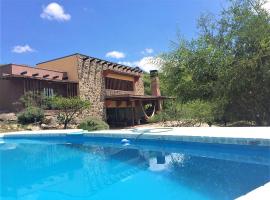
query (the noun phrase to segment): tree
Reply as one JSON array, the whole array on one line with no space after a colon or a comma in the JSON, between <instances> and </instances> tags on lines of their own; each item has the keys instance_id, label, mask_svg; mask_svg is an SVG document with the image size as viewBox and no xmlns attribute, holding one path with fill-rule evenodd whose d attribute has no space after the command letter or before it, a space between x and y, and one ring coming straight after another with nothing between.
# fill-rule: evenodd
<instances>
[{"instance_id":1,"label":"tree","mask_svg":"<svg viewBox=\"0 0 270 200\"><path fill-rule=\"evenodd\" d=\"M25 108L32 107L39 107L39 108L47 110L52 109L51 100L54 97L49 97L45 96L42 92L35 91L37 92L29 91L28 91L20 97L19 102L15 102L15 105L21 105Z\"/></svg>"},{"instance_id":2,"label":"tree","mask_svg":"<svg viewBox=\"0 0 270 200\"><path fill-rule=\"evenodd\" d=\"M259 0L230 0L230 6L222 11L219 18L215 18L210 15L204 15L198 20L199 36L191 41L181 39L178 46L171 52L163 56L165 63L162 68L164 79L161 79L166 86L167 92L177 96L180 103L184 103L196 100L214 102L216 110L212 113L218 113L215 117L225 121L232 120L246 120L255 121L257 125L270 125L270 54L270 18L269 14L262 6L264 2Z\"/></svg>"},{"instance_id":3,"label":"tree","mask_svg":"<svg viewBox=\"0 0 270 200\"><path fill-rule=\"evenodd\" d=\"M90 107L90 105L89 101L80 99L79 97L72 97L68 98L62 97L58 96L60 97L53 97L51 101L54 108L58 110L58 119L61 124L64 124L64 129L67 129L69 123L80 113L85 109Z\"/></svg>"},{"instance_id":4,"label":"tree","mask_svg":"<svg viewBox=\"0 0 270 200\"><path fill-rule=\"evenodd\" d=\"M151 90L151 85L150 74L146 72L145 71L143 75L144 89L144 94L147 95L152 95Z\"/></svg>"}]
</instances>

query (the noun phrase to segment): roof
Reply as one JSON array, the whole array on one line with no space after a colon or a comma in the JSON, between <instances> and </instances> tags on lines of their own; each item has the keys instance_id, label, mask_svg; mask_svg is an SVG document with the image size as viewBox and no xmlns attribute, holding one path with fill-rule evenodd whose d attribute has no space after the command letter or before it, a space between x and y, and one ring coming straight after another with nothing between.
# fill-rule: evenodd
<instances>
[{"instance_id":1,"label":"roof","mask_svg":"<svg viewBox=\"0 0 270 200\"><path fill-rule=\"evenodd\" d=\"M126 94L122 95L116 95L106 96L105 99L108 100L155 100L170 99L174 99L174 97L160 96L143 95L137 95Z\"/></svg>"},{"instance_id":2,"label":"roof","mask_svg":"<svg viewBox=\"0 0 270 200\"><path fill-rule=\"evenodd\" d=\"M138 67L133 67L117 63L113 62L98 58L94 57L79 53L75 53L73 54L68 55L61 57L60 57L53 59L45 61L38 63L37 64L37 65L53 61L69 57L74 56L81 56L86 57L90 59L97 60L97 61L109 64L115 65L122 68L126 68L130 70L135 70L133 69L137 70L138 73L143 73L143 70Z\"/></svg>"},{"instance_id":3,"label":"roof","mask_svg":"<svg viewBox=\"0 0 270 200\"><path fill-rule=\"evenodd\" d=\"M27 65L25 64L21 64L9 63L7 64L0 64L0 67L13 66L19 66L28 68L32 69L43 70L50 71L54 72L65 73L65 71L53 70L49 69L39 68L32 66Z\"/></svg>"},{"instance_id":4,"label":"roof","mask_svg":"<svg viewBox=\"0 0 270 200\"><path fill-rule=\"evenodd\" d=\"M26 76L22 75L8 74L2 74L4 75L0 76L0 80L3 79L27 79L38 80L51 82L66 83L77 83L79 82L67 80L51 79L36 77Z\"/></svg>"},{"instance_id":5,"label":"roof","mask_svg":"<svg viewBox=\"0 0 270 200\"><path fill-rule=\"evenodd\" d=\"M49 70L45 69L32 67L24 65L13 64L9 64L0 67L0 77L3 76L13 75L19 77L23 77L21 76L28 77L32 77L47 80L68 80L67 73L53 70Z\"/></svg>"}]
</instances>

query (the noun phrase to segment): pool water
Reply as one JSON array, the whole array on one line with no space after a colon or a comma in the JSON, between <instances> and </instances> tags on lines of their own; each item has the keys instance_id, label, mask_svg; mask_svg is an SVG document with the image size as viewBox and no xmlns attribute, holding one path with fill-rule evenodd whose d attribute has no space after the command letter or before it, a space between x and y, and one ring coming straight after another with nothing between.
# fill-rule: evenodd
<instances>
[{"instance_id":1,"label":"pool water","mask_svg":"<svg viewBox=\"0 0 270 200\"><path fill-rule=\"evenodd\" d=\"M79 137L59 140L55 138L43 140L21 139L9 139L0 143L0 200L7 200L19 199L28 200L105 200L109 199L126 200L142 200L146 199L165 200L189 200L234 199L270 181L270 149L265 147L226 145L216 145L189 143L184 143L145 141L131 141L125 144L121 143L121 139L107 140L103 138L85 139Z\"/></svg>"}]
</instances>

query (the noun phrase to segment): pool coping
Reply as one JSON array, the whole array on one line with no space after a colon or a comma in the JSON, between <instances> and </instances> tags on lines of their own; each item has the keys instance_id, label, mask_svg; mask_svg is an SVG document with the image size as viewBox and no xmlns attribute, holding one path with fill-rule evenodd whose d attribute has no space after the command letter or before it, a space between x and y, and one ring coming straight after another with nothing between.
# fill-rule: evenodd
<instances>
[{"instance_id":1,"label":"pool coping","mask_svg":"<svg viewBox=\"0 0 270 200\"><path fill-rule=\"evenodd\" d=\"M270 195L270 182L269 182L265 184L264 185L257 188L249 192L248 193L237 198L236 200L252 200L256 199L263 200L268 200Z\"/></svg>"},{"instance_id":2,"label":"pool coping","mask_svg":"<svg viewBox=\"0 0 270 200\"><path fill-rule=\"evenodd\" d=\"M81 129L52 130L32 131L25 131L5 133L0 134L0 138L14 138L31 137L35 138L40 137L62 137L76 135L82 135L85 137L94 137L115 138L136 139L155 140L159 141L163 140L170 141L189 142L223 144L248 145L259 146L263 146L270 147L270 127L183 127L179 128L162 127L158 128L144 128L124 129L108 130L88 132Z\"/></svg>"}]
</instances>

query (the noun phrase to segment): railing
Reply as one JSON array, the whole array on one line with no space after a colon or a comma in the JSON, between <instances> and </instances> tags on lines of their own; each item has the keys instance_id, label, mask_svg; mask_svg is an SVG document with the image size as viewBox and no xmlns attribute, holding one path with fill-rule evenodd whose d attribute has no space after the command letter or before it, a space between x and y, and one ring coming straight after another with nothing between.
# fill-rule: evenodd
<instances>
[{"instance_id":1,"label":"railing","mask_svg":"<svg viewBox=\"0 0 270 200\"><path fill-rule=\"evenodd\" d=\"M106 96L123 95L126 94L132 95L135 95L135 91L128 91L116 90L106 89Z\"/></svg>"}]
</instances>

